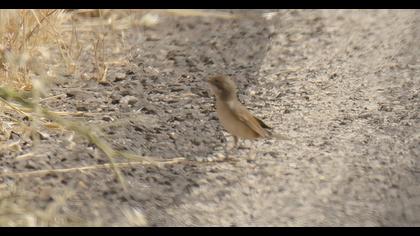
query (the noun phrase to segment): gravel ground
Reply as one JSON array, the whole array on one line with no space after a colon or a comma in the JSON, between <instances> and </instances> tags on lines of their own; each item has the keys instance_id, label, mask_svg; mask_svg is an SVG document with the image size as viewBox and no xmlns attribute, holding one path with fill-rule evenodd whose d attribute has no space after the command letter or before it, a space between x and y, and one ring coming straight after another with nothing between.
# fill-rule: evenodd
<instances>
[{"instance_id":1,"label":"gravel ground","mask_svg":"<svg viewBox=\"0 0 420 236\"><path fill-rule=\"evenodd\" d=\"M242 17L231 19L161 15L159 24L152 28L133 28L125 32L124 49L118 55L126 56L129 63L123 66L110 68L107 84L69 77L58 80L51 90L55 94L67 94L64 98L46 102L50 107L62 110L92 112L86 121L98 127L103 127L104 135L116 148L141 154L166 158L185 157L188 161L162 166L134 166L122 169L130 187L126 195L110 170L58 173L32 177L0 177L1 183L14 184L27 193L32 209L43 209L60 198L66 190L73 192L57 212L76 224L125 225L178 226L420 226L420 119L419 115L420 63L420 12L416 10L283 10L262 16L263 11L236 11ZM215 115L214 102L206 82L208 76L221 73L231 75L238 84L240 100L277 132L289 136L289 140L273 139L241 142L242 147L234 155L236 161L207 161L223 153L224 135L232 142L232 138L222 130ZM42 151L30 159L16 160L15 155L31 151L30 145L19 152L0 153L0 165L3 171L18 172L40 169L65 168L105 163L107 159L94 147L81 139L75 140L76 146L68 148L69 132L53 132L36 147ZM109 41L109 49L116 45L116 41Z\"/></svg>"}]
</instances>

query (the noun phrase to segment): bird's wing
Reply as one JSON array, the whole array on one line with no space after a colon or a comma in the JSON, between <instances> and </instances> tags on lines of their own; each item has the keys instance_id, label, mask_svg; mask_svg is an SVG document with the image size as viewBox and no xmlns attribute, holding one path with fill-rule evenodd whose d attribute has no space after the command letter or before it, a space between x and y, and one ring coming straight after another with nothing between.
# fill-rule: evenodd
<instances>
[{"instance_id":1,"label":"bird's wing","mask_svg":"<svg viewBox=\"0 0 420 236\"><path fill-rule=\"evenodd\" d=\"M248 111L246 107L245 107L241 104L242 105L231 107L232 111L233 109L233 114L236 115L239 120L243 122L250 128L255 132L261 136L264 137L268 136L270 133L266 130L263 128L271 128L268 126L263 122L259 119L254 116Z\"/></svg>"}]
</instances>

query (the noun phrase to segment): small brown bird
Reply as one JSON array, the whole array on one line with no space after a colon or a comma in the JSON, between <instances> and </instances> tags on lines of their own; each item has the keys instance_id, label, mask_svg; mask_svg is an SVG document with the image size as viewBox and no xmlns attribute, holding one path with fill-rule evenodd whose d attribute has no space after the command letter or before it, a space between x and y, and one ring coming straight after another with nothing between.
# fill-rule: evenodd
<instances>
[{"instance_id":1,"label":"small brown bird","mask_svg":"<svg viewBox=\"0 0 420 236\"><path fill-rule=\"evenodd\" d=\"M272 129L262 121L250 113L247 108L240 103L237 97L236 90L237 92L236 86L233 80L226 76L213 76L208 81L212 90L216 97L216 111L219 119L222 125L229 133L233 135L235 144L233 145L237 148L238 138L251 139L262 138L271 136L270 132L265 129Z\"/></svg>"}]
</instances>

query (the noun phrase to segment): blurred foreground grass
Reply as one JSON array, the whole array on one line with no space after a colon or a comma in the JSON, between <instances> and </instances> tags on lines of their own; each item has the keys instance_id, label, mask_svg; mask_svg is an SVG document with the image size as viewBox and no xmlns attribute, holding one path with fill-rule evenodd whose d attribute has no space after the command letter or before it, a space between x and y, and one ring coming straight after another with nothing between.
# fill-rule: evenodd
<instances>
[{"instance_id":1,"label":"blurred foreground grass","mask_svg":"<svg viewBox=\"0 0 420 236\"><path fill-rule=\"evenodd\" d=\"M94 58L95 72L87 79L105 80L109 63L106 58L103 41L105 36L100 30L104 27L109 27L114 31L119 31L140 25L151 26L156 23L157 18L141 10L136 11L124 10L101 10L97 9L85 10L0 10L0 152L9 149L16 149L20 142L12 144L6 142L14 130L28 130L35 146L39 137L39 130L59 127L68 130L72 130L78 135L87 139L105 153L109 159L109 163L100 166L73 168L78 169L112 168L123 188L126 189L124 178L118 169L126 164L134 164L161 163L144 157L116 151L104 140L98 136L98 131L94 131L84 124L66 119L71 113L50 111L47 107L42 107L39 102L41 98L48 95L49 84L58 77L67 76L74 78L83 78L83 62L80 57L83 51L88 51ZM101 225L101 221L89 222L82 220L70 220L57 214L58 210L71 195L71 189L67 193L44 209L34 209L31 203L34 193L27 192L10 183L1 183L0 188L0 226L38 226L61 225ZM133 225L146 225L145 220L138 214L127 214L127 220L131 220ZM113 158L118 156L132 161L115 165ZM91 41L80 40L80 34L90 34L96 35ZM0 177L12 176L20 173L1 173ZM35 175L52 170L39 170ZM21 121L25 118L29 118L30 124ZM68 169L54 171L72 171Z\"/></svg>"},{"instance_id":2,"label":"blurred foreground grass","mask_svg":"<svg viewBox=\"0 0 420 236\"><path fill-rule=\"evenodd\" d=\"M158 24L160 14L169 14L181 17L210 17L230 19L238 16L225 12L190 10L111 10L95 9L73 10L42 9L32 10L0 10L0 159L6 150L21 150L20 142L7 142L13 133L25 133L32 138L31 148L35 149L43 130L58 129L70 131L96 145L110 159L108 164L51 170L39 170L22 173L0 173L0 178L40 175L53 172L60 173L65 172L111 168L120 182L122 189L126 189L125 180L119 169L135 165L172 163L183 160L182 157L167 161L158 160L159 158L141 156L114 150L108 142L101 137L100 131L93 129L78 121L69 121L73 116L80 115L67 111L53 111L39 102L46 97L50 99L50 84L59 78L66 77L72 79L91 79L106 83L108 67L128 63L124 58L113 58L112 51L121 52L125 46L123 40L111 39L113 48L106 50L105 41L109 35L124 35L123 31L138 27L153 27ZM76 217L70 217L59 214L60 207L74 194L72 190L68 190L44 209L35 209L31 203L36 195L16 186L12 181L1 181L0 186L0 226L60 226L84 225L97 226L104 225L100 218L90 222ZM124 223L129 226L143 226L147 224L143 215L135 209L123 209ZM86 60L91 61L94 68L90 73L86 73ZM123 157L126 162L114 162L115 157ZM32 153L26 153L24 158L30 158ZM87 54L89 59L81 57Z\"/></svg>"}]
</instances>

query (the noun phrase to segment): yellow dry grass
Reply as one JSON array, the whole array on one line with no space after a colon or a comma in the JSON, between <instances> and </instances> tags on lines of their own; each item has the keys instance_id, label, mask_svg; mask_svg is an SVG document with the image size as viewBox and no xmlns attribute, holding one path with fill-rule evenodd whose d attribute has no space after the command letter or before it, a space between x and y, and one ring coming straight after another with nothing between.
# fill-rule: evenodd
<instances>
[{"instance_id":1,"label":"yellow dry grass","mask_svg":"<svg viewBox=\"0 0 420 236\"><path fill-rule=\"evenodd\" d=\"M60 36L60 28L63 22L67 20L69 15L63 10L0 10L0 81L3 86L9 86L21 90L32 90L31 76L48 76L50 60L50 50L56 42L56 38Z\"/></svg>"},{"instance_id":2,"label":"yellow dry grass","mask_svg":"<svg viewBox=\"0 0 420 236\"><path fill-rule=\"evenodd\" d=\"M60 173L78 171L91 171L104 168L113 170L124 189L126 189L124 178L118 168L136 165L173 163L184 159L180 158L168 162L159 161L152 157L145 157L114 150L104 139L100 138L98 132L93 130L79 122L71 121L65 118L90 115L86 113L62 111L51 111L39 103L49 99L54 99L63 95L47 96L49 83L58 76L69 75L76 78L83 78L80 57L83 50L92 50L95 70L95 75L88 77L105 82L109 65L114 65L116 60L107 61L105 55L104 34L99 32L101 28L108 27L114 30L126 29L140 24L150 26L156 23L155 15L145 17L141 15L136 19L131 10L118 11L93 9L87 10L40 10L0 10L0 151L18 152L22 150L20 140L13 142L7 142L12 132L33 137L33 150L35 150L42 129L54 129L69 130L87 139L105 153L109 159L109 163L101 165L89 166L78 166L66 169L46 170L22 173L3 173L2 176L13 176L18 178L46 173ZM26 195L23 190L13 185L1 185L4 194L0 194L0 226L36 226L59 225L73 225L64 217L58 217L58 210L70 195L58 199L45 209L32 209L30 197L16 197ZM81 43L78 36L83 33L90 33L96 35L89 45ZM27 160L36 156L35 151L17 156L17 160ZM123 157L132 161L123 163L114 163L114 157ZM29 118L29 125L21 120L24 116ZM101 221L88 223L92 225L100 225ZM72 145L78 145L73 140ZM80 225L82 221L75 223Z\"/></svg>"}]
</instances>

